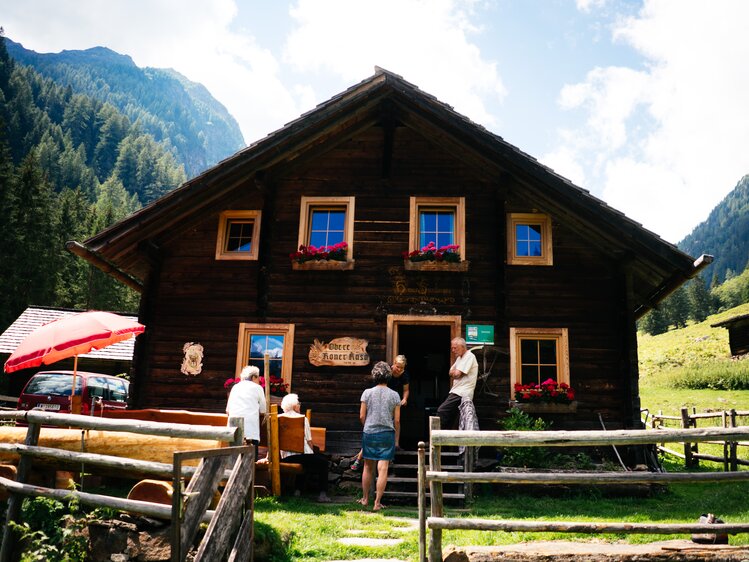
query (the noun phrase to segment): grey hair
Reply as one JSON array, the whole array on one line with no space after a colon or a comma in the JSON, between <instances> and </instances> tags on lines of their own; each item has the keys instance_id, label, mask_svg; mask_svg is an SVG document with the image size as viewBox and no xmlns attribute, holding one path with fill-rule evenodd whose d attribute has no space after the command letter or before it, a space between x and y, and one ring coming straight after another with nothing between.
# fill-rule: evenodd
<instances>
[{"instance_id":1,"label":"grey hair","mask_svg":"<svg viewBox=\"0 0 749 562\"><path fill-rule=\"evenodd\" d=\"M239 377L242 380L250 380L253 375L259 376L260 372L258 367L250 365L243 367Z\"/></svg>"},{"instance_id":2,"label":"grey hair","mask_svg":"<svg viewBox=\"0 0 749 562\"><path fill-rule=\"evenodd\" d=\"M451 340L451 343L453 343L466 347L466 341L464 338L460 337L456 337Z\"/></svg>"},{"instance_id":3,"label":"grey hair","mask_svg":"<svg viewBox=\"0 0 749 562\"><path fill-rule=\"evenodd\" d=\"M372 371L372 377L375 384L380 384L385 383L392 377L392 373L391 368L385 361L379 361L373 366Z\"/></svg>"},{"instance_id":4,"label":"grey hair","mask_svg":"<svg viewBox=\"0 0 749 562\"><path fill-rule=\"evenodd\" d=\"M405 356L406 355L397 355L394 360L394 364L400 364L404 367L404 369L407 364L407 360Z\"/></svg>"},{"instance_id":5,"label":"grey hair","mask_svg":"<svg viewBox=\"0 0 749 562\"><path fill-rule=\"evenodd\" d=\"M300 404L298 396L296 393L289 393L284 396L281 402L281 407L284 412L288 412L293 410L295 406Z\"/></svg>"}]
</instances>

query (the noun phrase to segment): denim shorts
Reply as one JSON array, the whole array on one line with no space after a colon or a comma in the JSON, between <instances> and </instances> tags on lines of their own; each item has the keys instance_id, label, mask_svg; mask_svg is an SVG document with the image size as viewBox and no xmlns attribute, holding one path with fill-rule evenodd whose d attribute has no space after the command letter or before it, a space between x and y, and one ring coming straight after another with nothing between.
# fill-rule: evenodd
<instances>
[{"instance_id":1,"label":"denim shorts","mask_svg":"<svg viewBox=\"0 0 749 562\"><path fill-rule=\"evenodd\" d=\"M373 433L363 433L362 443L363 455L363 459L374 460L381 460L392 461L395 456L395 431L390 430L388 431Z\"/></svg>"}]
</instances>

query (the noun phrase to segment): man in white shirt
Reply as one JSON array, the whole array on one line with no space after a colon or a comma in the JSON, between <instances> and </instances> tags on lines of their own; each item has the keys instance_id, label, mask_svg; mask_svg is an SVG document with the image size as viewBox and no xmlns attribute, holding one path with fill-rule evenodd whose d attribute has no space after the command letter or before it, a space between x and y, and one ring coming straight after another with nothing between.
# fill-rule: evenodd
<instances>
[{"instance_id":1,"label":"man in white shirt","mask_svg":"<svg viewBox=\"0 0 749 562\"><path fill-rule=\"evenodd\" d=\"M439 407L437 413L440 419L440 429L452 429L459 411L461 401L465 398L472 400L477 380L478 370L478 363L473 353L468 350L464 339L458 337L451 340L451 353L457 357L450 369L449 374L452 381L452 386L447 397Z\"/></svg>"},{"instance_id":2,"label":"man in white shirt","mask_svg":"<svg viewBox=\"0 0 749 562\"><path fill-rule=\"evenodd\" d=\"M266 403L263 388L258 384L259 378L259 369L254 366L246 366L240 373L240 381L232 387L227 402L226 411L229 417L244 417L244 439L246 443L251 442L258 446L260 438L260 414L266 414Z\"/></svg>"}]
</instances>

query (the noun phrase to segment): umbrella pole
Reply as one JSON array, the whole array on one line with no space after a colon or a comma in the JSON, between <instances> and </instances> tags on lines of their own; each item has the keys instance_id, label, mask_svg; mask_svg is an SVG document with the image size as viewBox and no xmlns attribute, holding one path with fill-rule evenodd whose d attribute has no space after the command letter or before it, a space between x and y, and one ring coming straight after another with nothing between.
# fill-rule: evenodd
<instances>
[{"instance_id":1,"label":"umbrella pole","mask_svg":"<svg viewBox=\"0 0 749 562\"><path fill-rule=\"evenodd\" d=\"M71 399L71 414L81 414L81 399L76 400L75 392L77 375L77 371L78 355L74 355L74 369L72 382Z\"/></svg>"}]
</instances>

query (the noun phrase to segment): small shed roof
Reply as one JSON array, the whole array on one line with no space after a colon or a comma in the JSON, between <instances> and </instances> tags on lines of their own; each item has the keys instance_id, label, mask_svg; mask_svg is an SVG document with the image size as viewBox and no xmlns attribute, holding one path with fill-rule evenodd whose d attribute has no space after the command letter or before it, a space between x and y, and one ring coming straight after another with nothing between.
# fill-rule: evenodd
<instances>
[{"instance_id":1,"label":"small shed roof","mask_svg":"<svg viewBox=\"0 0 749 562\"><path fill-rule=\"evenodd\" d=\"M63 317L83 312L82 310L36 306L29 306L0 336L0 354L12 354L24 338L33 331L43 325ZM119 361L132 361L135 338L126 340L80 356L86 358ZM137 317L125 314L120 315L137 322Z\"/></svg>"},{"instance_id":2,"label":"small shed roof","mask_svg":"<svg viewBox=\"0 0 749 562\"><path fill-rule=\"evenodd\" d=\"M715 323L710 325L712 327L722 327L730 329L731 327L744 321L749 322L749 313L745 314L734 316L720 322Z\"/></svg>"}]
</instances>

